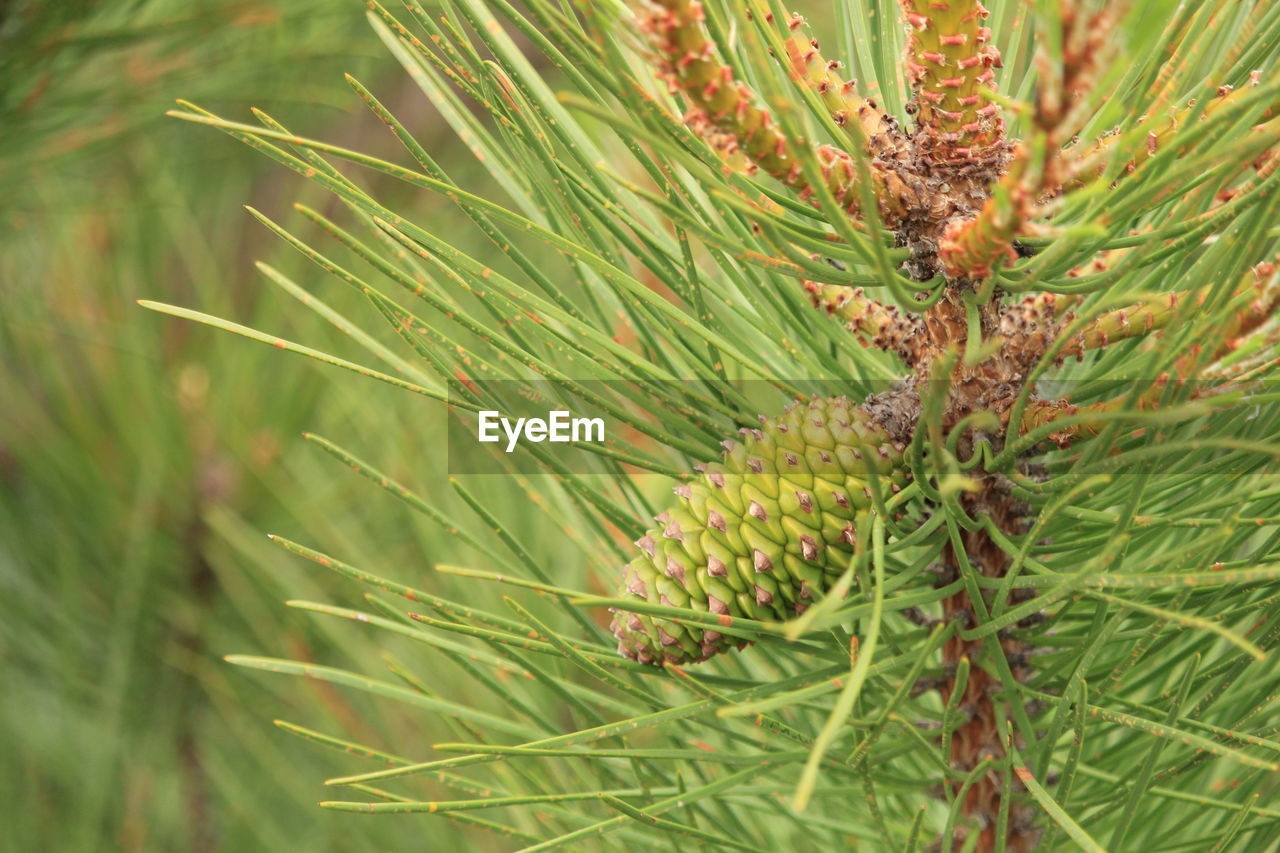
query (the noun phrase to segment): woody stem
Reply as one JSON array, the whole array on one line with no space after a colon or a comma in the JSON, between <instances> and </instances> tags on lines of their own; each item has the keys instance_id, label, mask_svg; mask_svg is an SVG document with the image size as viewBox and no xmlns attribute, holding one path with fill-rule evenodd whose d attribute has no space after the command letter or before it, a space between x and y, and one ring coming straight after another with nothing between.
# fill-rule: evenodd
<instances>
[{"instance_id":1,"label":"woody stem","mask_svg":"<svg viewBox=\"0 0 1280 853\"><path fill-rule=\"evenodd\" d=\"M1016 681L1023 682L1032 675L1028 665L1028 646L1024 641L1001 635L996 648L991 648L993 637L966 640L959 631L943 645L943 662L949 675L942 687L942 697L947 706L957 710L963 722L950 735L950 767L966 775L983 762L1004 757L1006 751L998 726L997 701L1004 688L992 662L995 655L1003 655ZM1003 577L1011 560L984 529L958 532L962 553L950 544L943 553L943 583L951 583L952 576L967 579L961 591L943 600L943 618L958 620L966 631L975 628L989 611L986 593L976 602L970 592L978 589L976 577ZM1006 781L993 760L992 769L979 776L965 791L961 811L968 826L957 826L953 837L940 839L942 852L962 849L971 832L979 834L973 850L982 853L994 851ZM968 509L978 507L998 529L1011 535L1023 532L1025 509L999 488L993 478L983 477L981 491L967 498ZM1007 852L1034 850L1038 839L1032 806L1016 801L1003 805ZM962 685L957 685L957 668L966 660L967 677ZM960 786L954 783L949 795L958 796ZM1012 791L1021 790L1018 781L1011 780Z\"/></svg>"}]
</instances>

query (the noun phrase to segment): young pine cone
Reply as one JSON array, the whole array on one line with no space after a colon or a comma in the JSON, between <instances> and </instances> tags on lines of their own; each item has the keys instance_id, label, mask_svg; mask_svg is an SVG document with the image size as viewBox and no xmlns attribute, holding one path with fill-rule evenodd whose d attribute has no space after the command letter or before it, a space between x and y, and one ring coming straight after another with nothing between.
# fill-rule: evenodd
<instances>
[{"instance_id":1,"label":"young pine cone","mask_svg":"<svg viewBox=\"0 0 1280 853\"><path fill-rule=\"evenodd\" d=\"M661 524L635 542L643 553L623 570L624 595L653 603L758 620L788 619L804 612L847 568L855 539L855 519L871 505L870 478L877 472L884 495L897 490L906 481L901 449L858 407L842 396L795 405L779 418L764 420L761 429L743 430L744 443L726 442L723 461L699 467L701 478L674 488L679 505L655 518ZM701 662L733 645L721 632L666 619L617 610L612 623L621 654L645 664Z\"/></svg>"}]
</instances>

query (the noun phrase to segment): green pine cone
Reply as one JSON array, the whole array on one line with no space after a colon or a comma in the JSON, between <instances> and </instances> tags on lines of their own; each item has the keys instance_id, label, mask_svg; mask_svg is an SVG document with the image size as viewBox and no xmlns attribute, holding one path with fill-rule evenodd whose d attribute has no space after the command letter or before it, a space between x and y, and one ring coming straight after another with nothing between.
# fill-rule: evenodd
<instances>
[{"instance_id":1,"label":"green pine cone","mask_svg":"<svg viewBox=\"0 0 1280 853\"><path fill-rule=\"evenodd\" d=\"M643 553L623 569L624 595L652 603L683 607L725 616L779 621L799 615L846 570L855 539L855 521L872 503L868 483L875 470L886 493L898 491L906 480L901 445L894 445L887 433L873 424L865 411L842 396L795 405L779 418L762 420L760 429L742 430L743 444L726 440L723 461L698 467L701 479L674 487L679 505L655 518L661 524L635 542ZM611 623L622 654L641 663L696 663L731 648L732 641L720 632L657 617L617 610Z\"/></svg>"}]
</instances>

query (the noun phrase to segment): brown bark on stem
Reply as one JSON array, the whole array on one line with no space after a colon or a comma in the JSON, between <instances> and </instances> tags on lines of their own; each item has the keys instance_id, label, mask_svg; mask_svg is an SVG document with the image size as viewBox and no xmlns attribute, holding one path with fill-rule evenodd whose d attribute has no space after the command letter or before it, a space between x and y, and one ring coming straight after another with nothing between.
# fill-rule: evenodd
<instances>
[{"instance_id":1,"label":"brown bark on stem","mask_svg":"<svg viewBox=\"0 0 1280 853\"><path fill-rule=\"evenodd\" d=\"M972 666L957 707L968 719L952 733L949 760L951 767L966 774L988 758L994 758L993 767L969 787L960 810L968 826L958 825L953 838L940 840L943 853L961 849L971 831L979 834L975 850L984 853L994 850L1005 780L998 766L1006 751L998 730L996 708L1003 686L990 661L992 654L1004 654L1016 679L1021 682L1032 675L1028 665L1029 649L1025 642L1008 636L999 638L1000 652L983 648L989 638L966 640L957 633L943 647L944 667L952 674L961 660L968 657ZM945 582L951 573L963 577L965 561L973 572L984 577L1004 577L1011 561L985 531L965 531L961 537L964 549L963 559L949 544L943 553ZM1023 532L1026 511L990 478L984 478L981 491L966 498L965 505L970 514L988 516L1002 532L1012 535ZM1034 850L1040 834L1035 827L1035 808L1015 800L1007 805L1006 849L1011 853ZM943 618L959 620L966 630L977 626L977 613L987 608L977 608L966 590L943 600ZM950 701L956 686L954 673L941 687L944 702ZM1009 782L1014 793L1023 789L1015 778ZM952 782L950 795L958 795L959 784Z\"/></svg>"}]
</instances>

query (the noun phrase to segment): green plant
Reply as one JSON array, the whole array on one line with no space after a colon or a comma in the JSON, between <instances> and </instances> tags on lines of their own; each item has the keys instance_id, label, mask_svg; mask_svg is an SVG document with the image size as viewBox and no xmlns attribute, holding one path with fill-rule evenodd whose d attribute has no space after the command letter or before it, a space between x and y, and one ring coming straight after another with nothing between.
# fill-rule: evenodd
<instances>
[{"instance_id":1,"label":"green plant","mask_svg":"<svg viewBox=\"0 0 1280 853\"><path fill-rule=\"evenodd\" d=\"M427 708L431 743L362 744L294 726L291 731L392 765L329 780L366 798L323 804L356 812L432 812L496 832L527 851L579 845L783 849L802 844L912 850L939 836L943 849L1263 850L1278 844L1275 642L1280 634L1276 444L1276 242L1280 7L1245 0L995 3L867 0L834 4L835 48L852 68L826 58L803 18L764 0L568 4L457 0L432 13L408 3L408 25L372 2L372 27L493 179L484 195L461 188L365 86L348 80L413 159L409 167L293 134L273 118L241 125L186 103L177 116L223 129L334 193L365 237L306 206L301 212L338 245L324 250L255 211L264 224L366 299L413 356L345 317L332 317L386 367L379 371L186 308L150 306L298 352L468 411L508 408L523 390L606 410L638 438L599 447L587 472L535 446L543 477L450 482L475 517L469 524L325 438L314 442L476 549L485 567L437 567L477 582L464 601L440 596L404 568L379 574L282 538L284 548L411 603L370 595L365 611L302 604L426 643L425 662L457 664L486 692L449 692L396 663L403 686L308 663L237 656L235 663L332 681ZM498 251L462 251L453 225L387 207L332 162L360 165L446 198ZM811 406L756 429L751 380ZM747 435L719 464L685 475L739 428ZM587 615L611 607L623 657ZM533 510L565 536L527 533ZM654 497L664 477L677 477L676 501ZM618 595L600 591L630 558ZM479 580L513 589L499 606Z\"/></svg>"},{"instance_id":2,"label":"green plant","mask_svg":"<svg viewBox=\"0 0 1280 853\"><path fill-rule=\"evenodd\" d=\"M370 519L347 513L363 484L329 480L327 463L290 439L302 428L368 428L396 417L399 395L355 394L228 336L138 311L135 301L163 281L166 293L336 347L345 339L318 315L294 316L236 257L261 256L287 274L306 264L241 215L240 201L296 193L300 188L253 153L163 115L177 92L195 93L212 103L238 105L249 90L264 108L306 105L309 131L359 125L361 108L309 82L351 68L381 79L397 66L372 43L351 44L350 30L363 25L362 10L345 1L159 0L128 3L20 2L0 3L0 295L0 624L0 790L0 849L76 851L350 849L360 843L393 847L413 839L406 826L360 827L338 814L314 813L314 782L336 768L330 755L283 756L268 730L252 728L264 703L291 717L290 706L334 721L362 716L381 731L404 726L405 716L335 694L233 678L219 656L267 640L288 642L291 655L331 659L339 644L348 666L378 666L387 644L336 637L328 624L270 605L287 594L325 599L343 579L316 577L265 541L244 519L276 529L324 529L345 547L392 560L405 543L384 544L405 521L391 511ZM405 430L394 440L410 448L418 438ZM288 493L301 486L311 497L301 504ZM287 761L297 775L278 775Z\"/></svg>"}]
</instances>

